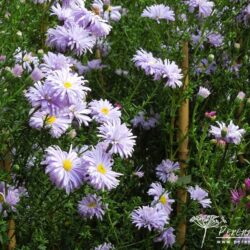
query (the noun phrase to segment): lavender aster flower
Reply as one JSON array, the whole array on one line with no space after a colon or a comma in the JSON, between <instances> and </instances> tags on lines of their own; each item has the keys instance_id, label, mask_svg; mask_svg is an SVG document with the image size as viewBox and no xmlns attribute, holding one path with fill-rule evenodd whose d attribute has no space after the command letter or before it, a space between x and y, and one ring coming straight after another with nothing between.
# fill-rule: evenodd
<instances>
[{"instance_id":1,"label":"lavender aster flower","mask_svg":"<svg viewBox=\"0 0 250 250\"><path fill-rule=\"evenodd\" d=\"M102 123L108 121L113 122L111 121L119 120L121 116L121 112L120 112L119 108L115 107L107 100L106 100L100 99L102 100L93 100L93 101L89 103L90 109L92 113L93 118L98 122Z\"/></svg>"},{"instance_id":2,"label":"lavender aster flower","mask_svg":"<svg viewBox=\"0 0 250 250\"><path fill-rule=\"evenodd\" d=\"M114 246L110 243L104 243L96 247L95 248L94 250L109 250L114 249Z\"/></svg>"},{"instance_id":3,"label":"lavender aster flower","mask_svg":"<svg viewBox=\"0 0 250 250\"><path fill-rule=\"evenodd\" d=\"M57 3L51 7L51 13L52 11L51 15L55 15L57 16L59 21L65 21L70 19L72 15L72 9L66 6L62 6L58 3Z\"/></svg>"},{"instance_id":4,"label":"lavender aster flower","mask_svg":"<svg viewBox=\"0 0 250 250\"><path fill-rule=\"evenodd\" d=\"M42 72L39 68L36 68L32 71L31 76L32 80L36 82L36 81L40 81L43 77L44 79L44 74Z\"/></svg>"},{"instance_id":5,"label":"lavender aster flower","mask_svg":"<svg viewBox=\"0 0 250 250\"><path fill-rule=\"evenodd\" d=\"M158 4L160 5L153 5L149 7L146 8L143 12L141 16L144 17L148 17L155 20L159 23L161 18L169 21L175 21L175 15L173 11L167 6L163 4Z\"/></svg>"},{"instance_id":6,"label":"lavender aster flower","mask_svg":"<svg viewBox=\"0 0 250 250\"><path fill-rule=\"evenodd\" d=\"M92 219L94 217L101 220L105 212L104 211L105 208L102 203L101 198L95 194L91 195L92 194L89 194L81 200L78 204L78 211L81 216Z\"/></svg>"},{"instance_id":7,"label":"lavender aster flower","mask_svg":"<svg viewBox=\"0 0 250 250\"><path fill-rule=\"evenodd\" d=\"M197 201L201 204L203 208L210 207L211 201L209 198L205 198L208 196L208 193L197 185L196 185L194 189L194 187L190 187L187 189L190 194L192 200L196 200Z\"/></svg>"},{"instance_id":8,"label":"lavender aster flower","mask_svg":"<svg viewBox=\"0 0 250 250\"><path fill-rule=\"evenodd\" d=\"M187 3L189 5L189 9L192 13L196 7L197 9L198 7L199 15L199 16L206 17L210 16L212 12L212 9L214 5L214 3L210 1L206 0L188 0Z\"/></svg>"},{"instance_id":9,"label":"lavender aster flower","mask_svg":"<svg viewBox=\"0 0 250 250\"><path fill-rule=\"evenodd\" d=\"M105 189L110 190L118 186L119 182L120 181L116 178L118 177L122 175L122 174L113 171L111 167L113 165L113 161L110 154L106 153L101 145L98 145L97 147L90 151L86 152L83 156L83 163L86 169L89 176L89 181L92 186L99 190L101 189L103 190Z\"/></svg>"},{"instance_id":10,"label":"lavender aster flower","mask_svg":"<svg viewBox=\"0 0 250 250\"><path fill-rule=\"evenodd\" d=\"M239 126L236 125L235 126L231 120L230 123L227 127L226 124L223 122L218 122L217 120L216 124L217 123L219 127L213 126L211 126L211 128L209 132L218 140L223 140L227 142L227 143L240 144L243 134L244 136L245 130L243 129L239 129Z\"/></svg>"},{"instance_id":11,"label":"lavender aster flower","mask_svg":"<svg viewBox=\"0 0 250 250\"><path fill-rule=\"evenodd\" d=\"M174 229L171 227L167 229L162 232L159 237L155 239L156 242L160 242L162 241L164 245L164 248L172 247L175 242L176 242L175 238L176 238L174 234L173 235Z\"/></svg>"},{"instance_id":12,"label":"lavender aster flower","mask_svg":"<svg viewBox=\"0 0 250 250\"><path fill-rule=\"evenodd\" d=\"M66 105L68 106L72 104L75 104L82 100L85 100L86 94L86 92L90 90L88 87L84 86L87 81L84 78L70 72L67 70L63 69L61 70L57 70L53 72L47 76L46 84L51 87L51 93L52 91L53 95L63 107Z\"/></svg>"},{"instance_id":13,"label":"lavender aster flower","mask_svg":"<svg viewBox=\"0 0 250 250\"><path fill-rule=\"evenodd\" d=\"M107 36L110 32L112 27L108 24L107 25L107 21L103 19L98 15L97 15L93 12L86 9L86 8L82 8L79 10L77 10L73 13L75 18L74 19L80 26L86 29L97 37Z\"/></svg>"},{"instance_id":14,"label":"lavender aster flower","mask_svg":"<svg viewBox=\"0 0 250 250\"><path fill-rule=\"evenodd\" d=\"M143 69L145 71L146 75L153 75L158 73L159 71L158 67L157 67L160 61L158 60L160 59L155 58L151 52L148 52L142 49L141 49L137 51L132 60L135 63L136 67Z\"/></svg>"},{"instance_id":15,"label":"lavender aster flower","mask_svg":"<svg viewBox=\"0 0 250 250\"><path fill-rule=\"evenodd\" d=\"M125 124L121 124L121 120L116 120L116 121L104 123L101 127L98 128L99 132L98 136L102 138L105 143L111 147L109 153L119 154L121 158L126 158L132 155L133 150L135 143L135 138L136 138L126 126Z\"/></svg>"},{"instance_id":16,"label":"lavender aster flower","mask_svg":"<svg viewBox=\"0 0 250 250\"><path fill-rule=\"evenodd\" d=\"M206 98L212 93L208 90L208 89L204 87L200 87L198 92L197 95L205 99Z\"/></svg>"},{"instance_id":17,"label":"lavender aster flower","mask_svg":"<svg viewBox=\"0 0 250 250\"><path fill-rule=\"evenodd\" d=\"M223 45L223 36L221 34L217 33L210 33L207 37L210 44L211 44L215 47L219 47Z\"/></svg>"},{"instance_id":18,"label":"lavender aster flower","mask_svg":"<svg viewBox=\"0 0 250 250\"><path fill-rule=\"evenodd\" d=\"M70 106L69 109L71 116L72 114L72 119L75 118L78 122L78 123L80 127L83 122L85 126L88 126L88 124L91 120L91 119L88 115L92 112L87 108L87 104L84 102L82 102L75 105Z\"/></svg>"},{"instance_id":19,"label":"lavender aster flower","mask_svg":"<svg viewBox=\"0 0 250 250\"><path fill-rule=\"evenodd\" d=\"M151 205L155 205L158 209L165 211L165 213L169 216L172 210L171 205L176 201L174 200L169 198L169 193L164 189L160 183L156 182L157 183L153 183L150 185L150 189L148 190L148 194L151 196L153 196L154 200Z\"/></svg>"},{"instance_id":20,"label":"lavender aster flower","mask_svg":"<svg viewBox=\"0 0 250 250\"><path fill-rule=\"evenodd\" d=\"M11 72L14 76L18 77L22 77L21 76L23 72L23 69L21 65L17 64L11 69Z\"/></svg>"},{"instance_id":21,"label":"lavender aster flower","mask_svg":"<svg viewBox=\"0 0 250 250\"><path fill-rule=\"evenodd\" d=\"M58 187L66 190L67 194L78 188L82 185L85 174L85 170L82 165L81 161L78 157L76 152L72 150L72 145L70 148L69 152L62 151L59 146L51 146L46 149L46 153L45 160L41 164L46 165L45 174L49 174L51 181Z\"/></svg>"},{"instance_id":22,"label":"lavender aster flower","mask_svg":"<svg viewBox=\"0 0 250 250\"><path fill-rule=\"evenodd\" d=\"M59 138L62 134L66 132L70 125L72 120L71 119L68 114L60 113L56 113L58 114L51 115L46 112L44 112L38 111L34 113L30 119L29 123L31 127L39 130L44 127L50 131L51 136L55 138Z\"/></svg>"},{"instance_id":23,"label":"lavender aster flower","mask_svg":"<svg viewBox=\"0 0 250 250\"><path fill-rule=\"evenodd\" d=\"M177 66L175 62L171 62L167 59L165 59L160 67L161 73L162 71L162 76L166 81L165 86L168 86L172 88L180 87L182 86L182 82L183 81L179 80L183 78L183 75L181 73L181 69Z\"/></svg>"},{"instance_id":24,"label":"lavender aster flower","mask_svg":"<svg viewBox=\"0 0 250 250\"><path fill-rule=\"evenodd\" d=\"M171 160L167 159L165 160L163 160L156 168L156 174L159 179L163 182L165 183L169 178L171 173L175 172L175 171L179 170L180 166L178 162L172 162Z\"/></svg>"},{"instance_id":25,"label":"lavender aster flower","mask_svg":"<svg viewBox=\"0 0 250 250\"><path fill-rule=\"evenodd\" d=\"M139 229L142 228L146 228L150 231L154 229L157 230L162 230L164 226L168 221L168 217L165 212L165 211L157 209L156 207L142 206L144 207L138 207L140 208L134 210L131 215L132 219L132 223Z\"/></svg>"}]
</instances>

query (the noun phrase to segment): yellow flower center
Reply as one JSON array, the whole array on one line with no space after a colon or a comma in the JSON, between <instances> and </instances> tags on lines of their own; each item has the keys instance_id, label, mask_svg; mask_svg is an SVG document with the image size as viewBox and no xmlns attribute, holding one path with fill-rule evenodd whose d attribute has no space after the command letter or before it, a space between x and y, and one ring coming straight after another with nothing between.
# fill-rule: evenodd
<instances>
[{"instance_id":1,"label":"yellow flower center","mask_svg":"<svg viewBox=\"0 0 250 250\"><path fill-rule=\"evenodd\" d=\"M67 88L67 89L72 87L72 83L68 81L64 82L64 87Z\"/></svg>"},{"instance_id":2,"label":"yellow flower center","mask_svg":"<svg viewBox=\"0 0 250 250\"><path fill-rule=\"evenodd\" d=\"M26 55L23 57L23 61L26 62L30 61L30 59L28 55Z\"/></svg>"},{"instance_id":3,"label":"yellow flower center","mask_svg":"<svg viewBox=\"0 0 250 250\"><path fill-rule=\"evenodd\" d=\"M51 125L51 124L55 123L56 119L56 117L54 116L49 116L46 120L47 123Z\"/></svg>"},{"instance_id":4,"label":"yellow flower center","mask_svg":"<svg viewBox=\"0 0 250 250\"><path fill-rule=\"evenodd\" d=\"M94 202L90 202L90 204L89 202L87 206L90 208L96 208L96 205L98 205Z\"/></svg>"},{"instance_id":5,"label":"yellow flower center","mask_svg":"<svg viewBox=\"0 0 250 250\"><path fill-rule=\"evenodd\" d=\"M105 114L103 115L108 115L109 113L109 109L107 107L104 107L101 109L101 113Z\"/></svg>"},{"instance_id":6,"label":"yellow flower center","mask_svg":"<svg viewBox=\"0 0 250 250\"><path fill-rule=\"evenodd\" d=\"M4 201L4 196L1 192L0 194L0 203L3 203Z\"/></svg>"},{"instance_id":7,"label":"yellow flower center","mask_svg":"<svg viewBox=\"0 0 250 250\"><path fill-rule=\"evenodd\" d=\"M63 167L66 171L70 171L72 168L72 162L70 160L66 159L63 161Z\"/></svg>"},{"instance_id":8,"label":"yellow flower center","mask_svg":"<svg viewBox=\"0 0 250 250\"><path fill-rule=\"evenodd\" d=\"M167 203L167 199L166 196L163 195L161 196L159 201L164 205Z\"/></svg>"},{"instance_id":9,"label":"yellow flower center","mask_svg":"<svg viewBox=\"0 0 250 250\"><path fill-rule=\"evenodd\" d=\"M106 170L103 164L101 163L97 165L97 171L104 175L105 175L107 171Z\"/></svg>"},{"instance_id":10,"label":"yellow flower center","mask_svg":"<svg viewBox=\"0 0 250 250\"><path fill-rule=\"evenodd\" d=\"M107 11L111 12L112 10L112 6L110 4L107 9Z\"/></svg>"}]
</instances>

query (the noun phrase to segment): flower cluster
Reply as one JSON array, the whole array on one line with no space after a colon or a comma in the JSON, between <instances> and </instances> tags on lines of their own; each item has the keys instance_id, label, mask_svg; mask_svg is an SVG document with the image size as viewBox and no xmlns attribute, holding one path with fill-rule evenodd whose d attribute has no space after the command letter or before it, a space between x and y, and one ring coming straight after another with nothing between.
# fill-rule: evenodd
<instances>
[{"instance_id":1,"label":"flower cluster","mask_svg":"<svg viewBox=\"0 0 250 250\"><path fill-rule=\"evenodd\" d=\"M151 52L148 52L142 49L141 49L136 52L136 54L132 59L136 66L137 67L142 69L145 71L146 75L152 75L154 76L154 80L158 80L162 78L165 82L165 86L171 87L172 88L181 87L182 85L181 78L182 80L183 76L181 73L181 69L177 66L175 62L172 62L167 59L164 60L164 61L159 58L155 58Z\"/></svg>"}]
</instances>

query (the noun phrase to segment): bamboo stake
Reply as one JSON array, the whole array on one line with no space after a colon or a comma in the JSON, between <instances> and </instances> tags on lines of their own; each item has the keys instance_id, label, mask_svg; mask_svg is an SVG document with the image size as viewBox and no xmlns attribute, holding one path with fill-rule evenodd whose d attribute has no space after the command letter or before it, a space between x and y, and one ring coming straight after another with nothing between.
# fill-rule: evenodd
<instances>
[{"instance_id":1,"label":"bamboo stake","mask_svg":"<svg viewBox=\"0 0 250 250\"><path fill-rule=\"evenodd\" d=\"M16 244L15 227L15 222L11 217L8 222L8 235L9 241L8 250L12 250L16 248ZM10 153L7 153L5 156L5 160L4 158L1 162L0 160L0 167L4 168L6 171L6 172L10 173L11 169L11 158Z\"/></svg>"},{"instance_id":2,"label":"bamboo stake","mask_svg":"<svg viewBox=\"0 0 250 250\"><path fill-rule=\"evenodd\" d=\"M185 170L187 166L186 162L188 158L188 152L189 154L188 145L188 139L189 115L189 99L184 99L179 110L179 122L178 120L179 129L178 138L180 142L179 149L180 174L180 176L185 176L186 172ZM187 200L187 191L184 189L179 189L177 192L179 202L177 206L177 213L182 216L178 226L177 237L177 241L180 245L182 249L186 249L185 243L186 233L186 217L181 215L183 210L183 206ZM189 83L188 71L189 63L189 57L188 42L184 42L183 47L183 54L184 56L182 64L182 68L184 76L183 89L182 88L183 93L187 88Z\"/></svg>"}]
</instances>

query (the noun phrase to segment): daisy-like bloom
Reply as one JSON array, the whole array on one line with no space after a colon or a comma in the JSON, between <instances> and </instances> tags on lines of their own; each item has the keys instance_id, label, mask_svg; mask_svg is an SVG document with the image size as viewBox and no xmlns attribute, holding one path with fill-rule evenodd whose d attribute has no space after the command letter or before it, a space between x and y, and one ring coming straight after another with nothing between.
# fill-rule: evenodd
<instances>
[{"instance_id":1,"label":"daisy-like bloom","mask_svg":"<svg viewBox=\"0 0 250 250\"><path fill-rule=\"evenodd\" d=\"M92 8L97 12L99 12L102 17L106 20L112 20L117 22L118 21L121 19L121 13L122 9L121 6L111 6L110 4L110 0L94 0L93 5L92 3Z\"/></svg>"},{"instance_id":2,"label":"daisy-like bloom","mask_svg":"<svg viewBox=\"0 0 250 250\"><path fill-rule=\"evenodd\" d=\"M120 112L119 108L115 107L107 100L100 99L102 100L93 100L93 101L89 103L90 110L93 117L97 122L102 123L108 121L113 122L111 121L119 120L121 116L121 112Z\"/></svg>"},{"instance_id":3,"label":"daisy-like bloom","mask_svg":"<svg viewBox=\"0 0 250 250\"><path fill-rule=\"evenodd\" d=\"M173 232L174 232L174 229L171 227L169 227L169 228L163 231L160 235L160 236L155 239L155 242L163 242L164 246L164 248L172 247L173 245L176 241L175 236Z\"/></svg>"},{"instance_id":4,"label":"daisy-like bloom","mask_svg":"<svg viewBox=\"0 0 250 250\"><path fill-rule=\"evenodd\" d=\"M72 65L70 62L69 58L65 57L64 55L59 53L57 54L50 52L49 51L47 55L44 55L43 60L44 61L40 66L40 67L43 72L43 73L47 75L53 71L58 70L60 70L67 69L69 72Z\"/></svg>"},{"instance_id":5,"label":"daisy-like bloom","mask_svg":"<svg viewBox=\"0 0 250 250\"><path fill-rule=\"evenodd\" d=\"M119 180L116 178L122 175L122 174L113 171L111 167L113 165L113 161L110 154L106 153L101 145L97 145L96 148L95 148L90 151L86 152L83 156L83 164L85 167L89 176L89 183L95 188L99 190L103 190L105 189L110 190L117 187L119 184Z\"/></svg>"},{"instance_id":6,"label":"daisy-like bloom","mask_svg":"<svg viewBox=\"0 0 250 250\"><path fill-rule=\"evenodd\" d=\"M51 7L51 13L52 11L51 15L55 15L57 16L59 21L64 21L69 20L72 15L72 9L66 6L62 6L58 3L57 3Z\"/></svg>"},{"instance_id":7,"label":"daisy-like bloom","mask_svg":"<svg viewBox=\"0 0 250 250\"><path fill-rule=\"evenodd\" d=\"M243 129L239 129L239 126L233 124L233 123L231 120L228 126L223 122L218 122L217 120L218 127L214 126L211 126L210 133L211 134L218 140L223 140L228 143L232 143L237 145L240 144L243 134L244 136L245 130Z\"/></svg>"},{"instance_id":8,"label":"daisy-like bloom","mask_svg":"<svg viewBox=\"0 0 250 250\"><path fill-rule=\"evenodd\" d=\"M99 132L98 136L102 138L104 143L108 145L109 145L110 149L109 152L113 154L119 154L121 158L127 158L132 155L133 149L134 151L135 139L136 138L123 122L123 124L122 125L120 120L115 120L117 121L110 122L106 122L98 128Z\"/></svg>"},{"instance_id":9,"label":"daisy-like bloom","mask_svg":"<svg viewBox=\"0 0 250 250\"><path fill-rule=\"evenodd\" d=\"M155 20L159 23L161 19L164 19L170 21L175 21L175 15L173 11L173 10L169 9L171 8L163 4L158 4L160 5L153 5L144 9L144 10L141 16L143 17L147 17Z\"/></svg>"},{"instance_id":10,"label":"daisy-like bloom","mask_svg":"<svg viewBox=\"0 0 250 250\"><path fill-rule=\"evenodd\" d=\"M16 188L9 185L7 185L3 182L0 182L0 212L1 212L3 208L3 204L5 204L14 212L16 212L16 207L15 207L19 202L21 197L27 194L27 193L25 188ZM5 187L6 185L6 189Z\"/></svg>"},{"instance_id":11,"label":"daisy-like bloom","mask_svg":"<svg viewBox=\"0 0 250 250\"><path fill-rule=\"evenodd\" d=\"M73 150L71 145L69 152L62 151L59 146L50 146L46 151L45 159L41 164L46 165L45 174L49 174L51 181L59 188L65 189L66 193L69 193L78 188L82 185L85 175L85 170L81 163L81 159L77 157L77 153Z\"/></svg>"},{"instance_id":12,"label":"daisy-like bloom","mask_svg":"<svg viewBox=\"0 0 250 250\"><path fill-rule=\"evenodd\" d=\"M32 70L32 66L35 67L37 67L39 62L38 58L34 56L33 56L31 52L28 53L26 50L22 51L20 50L22 49L18 48L17 49L14 56L16 63L18 63L22 64L23 69L27 70L27 72L31 72Z\"/></svg>"},{"instance_id":13,"label":"daisy-like bloom","mask_svg":"<svg viewBox=\"0 0 250 250\"><path fill-rule=\"evenodd\" d=\"M167 159L165 160L163 160L156 168L156 174L159 179L164 183L169 179L170 175L171 174L176 171L180 169L180 166L178 162L172 162L171 160Z\"/></svg>"},{"instance_id":14,"label":"daisy-like bloom","mask_svg":"<svg viewBox=\"0 0 250 250\"><path fill-rule=\"evenodd\" d=\"M211 44L215 47L219 47L223 45L223 41L224 37L221 34L217 33L209 33L207 37L210 44Z\"/></svg>"},{"instance_id":15,"label":"daisy-like bloom","mask_svg":"<svg viewBox=\"0 0 250 250\"><path fill-rule=\"evenodd\" d=\"M207 199L208 193L197 185L194 187L189 187L187 190L190 194L192 200L196 200L197 201L201 204L203 208L210 207L211 207L211 201L208 197Z\"/></svg>"},{"instance_id":16,"label":"daisy-like bloom","mask_svg":"<svg viewBox=\"0 0 250 250\"><path fill-rule=\"evenodd\" d=\"M110 243L104 243L94 248L94 250L109 250L114 249L114 246Z\"/></svg>"},{"instance_id":17,"label":"daisy-like bloom","mask_svg":"<svg viewBox=\"0 0 250 250\"><path fill-rule=\"evenodd\" d=\"M210 16L212 12L213 6L214 8L214 3L210 1L206 0L187 0L187 3L189 7L189 11L192 12L196 9L194 8L198 8L199 14L199 16L206 17Z\"/></svg>"},{"instance_id":18,"label":"daisy-like bloom","mask_svg":"<svg viewBox=\"0 0 250 250\"><path fill-rule=\"evenodd\" d=\"M84 78L65 69L61 69L63 70L57 70L48 75L45 84L49 84L47 85L50 86L54 98L56 98L61 105L62 107L69 106L73 104L77 104L80 101L85 100L86 94L90 89L89 88L85 86L86 80L84 80Z\"/></svg>"},{"instance_id":19,"label":"daisy-like bloom","mask_svg":"<svg viewBox=\"0 0 250 250\"><path fill-rule=\"evenodd\" d=\"M72 115L72 121L75 118L78 122L78 123L80 127L83 122L85 126L88 126L88 124L91 120L91 119L88 115L92 112L87 108L87 104L84 102L82 102L75 105L70 106L69 109L70 115Z\"/></svg>"},{"instance_id":20,"label":"daisy-like bloom","mask_svg":"<svg viewBox=\"0 0 250 250\"><path fill-rule=\"evenodd\" d=\"M73 14L75 18L74 19L80 26L86 29L96 36L96 37L100 37L107 36L110 32L112 27L107 23L107 21L103 19L98 15L91 11L90 11L85 8L81 8L80 10L76 10Z\"/></svg>"},{"instance_id":21,"label":"daisy-like bloom","mask_svg":"<svg viewBox=\"0 0 250 250\"><path fill-rule=\"evenodd\" d=\"M229 191L231 192L231 200L233 204L238 205L236 204L240 203L241 199L246 195L244 190L240 189L237 189Z\"/></svg>"},{"instance_id":22,"label":"daisy-like bloom","mask_svg":"<svg viewBox=\"0 0 250 250\"><path fill-rule=\"evenodd\" d=\"M78 211L81 216L92 219L94 217L101 220L105 212L104 213L105 206L103 206L101 199L101 197L100 197L95 194L89 194L81 200L78 204Z\"/></svg>"},{"instance_id":23,"label":"daisy-like bloom","mask_svg":"<svg viewBox=\"0 0 250 250\"><path fill-rule=\"evenodd\" d=\"M52 98L52 94L49 87L45 85L44 86L41 82L37 82L27 90L24 95L28 100L34 109L40 107L41 110L50 112L54 111L59 108Z\"/></svg>"},{"instance_id":24,"label":"daisy-like bloom","mask_svg":"<svg viewBox=\"0 0 250 250\"><path fill-rule=\"evenodd\" d=\"M143 207L139 207L139 208L134 210L131 214L132 220L132 222L138 229L143 228L147 228L149 231L154 230L161 230L163 229L165 224L167 223L169 218L165 212L165 211L157 209L156 207L144 206Z\"/></svg>"},{"instance_id":25,"label":"daisy-like bloom","mask_svg":"<svg viewBox=\"0 0 250 250\"><path fill-rule=\"evenodd\" d=\"M69 115L68 114L60 113L55 114L51 115L46 112L37 111L32 115L30 119L29 124L31 127L39 130L44 127L44 128L49 129L49 132L53 138L58 138L63 134L64 134L69 127L72 121Z\"/></svg>"},{"instance_id":26,"label":"daisy-like bloom","mask_svg":"<svg viewBox=\"0 0 250 250\"><path fill-rule=\"evenodd\" d=\"M11 73L16 77L21 77L22 73L23 73L23 69L21 65L17 64L11 69Z\"/></svg>"},{"instance_id":27,"label":"daisy-like bloom","mask_svg":"<svg viewBox=\"0 0 250 250\"><path fill-rule=\"evenodd\" d=\"M200 87L198 93L196 94L204 99L208 97L211 93L208 89L204 87Z\"/></svg>"},{"instance_id":28,"label":"daisy-like bloom","mask_svg":"<svg viewBox=\"0 0 250 250\"><path fill-rule=\"evenodd\" d=\"M47 44L52 47L56 47L59 51L65 52L67 48L68 49L72 50L74 52L78 55L81 55L92 49L95 44L96 40L97 39L93 36L92 36L90 32L76 24L76 23L71 22L67 22L64 26L58 26L55 28L50 28L48 31L48 35Z\"/></svg>"},{"instance_id":29,"label":"daisy-like bloom","mask_svg":"<svg viewBox=\"0 0 250 250\"><path fill-rule=\"evenodd\" d=\"M102 65L102 63L100 59L96 59L88 61L87 66L83 66L83 72L86 73L92 70L96 70L105 68L106 66L107 65Z\"/></svg>"},{"instance_id":30,"label":"daisy-like bloom","mask_svg":"<svg viewBox=\"0 0 250 250\"><path fill-rule=\"evenodd\" d=\"M159 59L155 58L151 52L148 52L142 49L139 50L138 49L132 60L135 63L136 67L143 69L145 71L146 75L158 75L159 73L159 66L158 64L160 63Z\"/></svg>"},{"instance_id":31,"label":"daisy-like bloom","mask_svg":"<svg viewBox=\"0 0 250 250\"><path fill-rule=\"evenodd\" d=\"M150 189L148 190L148 194L151 196L153 196L154 200L152 203L152 205L154 205L159 209L163 211L169 216L172 210L171 205L176 201L174 200L169 198L169 193L165 190L164 189L160 183L156 182L157 183L153 183L150 185Z\"/></svg>"},{"instance_id":32,"label":"daisy-like bloom","mask_svg":"<svg viewBox=\"0 0 250 250\"><path fill-rule=\"evenodd\" d=\"M181 80L183 77L182 73L181 75L181 70L175 62L172 62L167 59L166 58L160 66L160 71L161 69L163 79L166 80L165 86L167 86L173 88L180 87L182 86L182 82Z\"/></svg>"}]
</instances>

